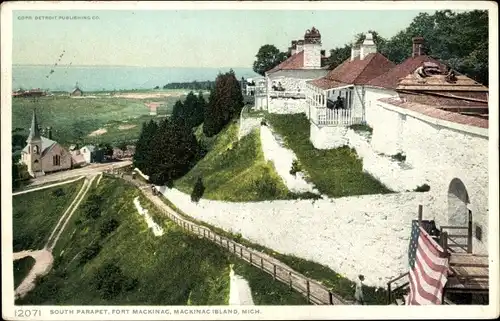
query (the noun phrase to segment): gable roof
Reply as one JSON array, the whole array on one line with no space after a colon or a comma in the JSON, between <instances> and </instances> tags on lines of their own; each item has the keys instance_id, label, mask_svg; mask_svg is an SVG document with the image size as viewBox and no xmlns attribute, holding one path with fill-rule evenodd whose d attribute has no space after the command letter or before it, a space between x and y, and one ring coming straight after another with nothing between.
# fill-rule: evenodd
<instances>
[{"instance_id":1,"label":"gable roof","mask_svg":"<svg viewBox=\"0 0 500 321\"><path fill-rule=\"evenodd\" d=\"M420 66L425 62L431 62L437 64L441 68L446 68L446 66L437 60L429 56L425 55L420 55L415 57L411 57L407 59L400 64L396 66L384 73L368 81L366 85L377 87L392 89L396 89L401 78L405 77L416 70Z\"/></svg>"},{"instance_id":2,"label":"gable roof","mask_svg":"<svg viewBox=\"0 0 500 321\"><path fill-rule=\"evenodd\" d=\"M367 83L372 79L386 72L395 66L395 64L379 53L369 53L363 60L358 55L355 59L347 58L344 62L328 73L325 77L310 81L311 84L322 89L330 89L341 86L348 85L363 85Z\"/></svg>"},{"instance_id":3,"label":"gable roof","mask_svg":"<svg viewBox=\"0 0 500 321\"><path fill-rule=\"evenodd\" d=\"M302 69L304 66L304 51L301 51L291 56L287 59L265 73L272 73L276 72L280 70L289 70Z\"/></svg>"},{"instance_id":4,"label":"gable roof","mask_svg":"<svg viewBox=\"0 0 500 321\"><path fill-rule=\"evenodd\" d=\"M57 144L57 142L42 136L41 137L41 144L42 142L41 151L41 157L45 156L50 149ZM28 146L30 145L26 145L22 151L24 153L28 153Z\"/></svg>"},{"instance_id":5,"label":"gable roof","mask_svg":"<svg viewBox=\"0 0 500 321\"><path fill-rule=\"evenodd\" d=\"M488 119L481 118L467 115L460 114L460 113L443 110L430 105L422 104L417 102L413 102L403 101L397 98L392 97L390 98L383 98L379 99L379 101L417 112L431 117L456 123L471 126L483 128L488 128L489 124Z\"/></svg>"}]
</instances>

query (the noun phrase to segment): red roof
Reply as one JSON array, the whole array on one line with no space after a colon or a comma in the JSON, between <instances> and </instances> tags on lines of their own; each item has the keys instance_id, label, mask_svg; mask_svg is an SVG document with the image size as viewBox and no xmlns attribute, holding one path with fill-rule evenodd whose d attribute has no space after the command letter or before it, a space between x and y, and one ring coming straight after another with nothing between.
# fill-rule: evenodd
<instances>
[{"instance_id":1,"label":"red roof","mask_svg":"<svg viewBox=\"0 0 500 321\"><path fill-rule=\"evenodd\" d=\"M395 64L379 53L371 53L361 60L358 55L354 60L348 59L327 74L325 77L311 81L310 83L317 87L324 89L329 89L350 84L361 85L365 84L374 78L386 72L395 66Z\"/></svg>"},{"instance_id":2,"label":"red roof","mask_svg":"<svg viewBox=\"0 0 500 321\"><path fill-rule=\"evenodd\" d=\"M394 89L398 86L400 79L415 71L415 70L425 62L432 62L437 64L441 68L446 69L445 65L433 58L425 55L421 55L414 57L410 57L400 64L391 69L375 78L374 78L367 82L367 85L372 86L385 88Z\"/></svg>"},{"instance_id":3,"label":"red roof","mask_svg":"<svg viewBox=\"0 0 500 321\"><path fill-rule=\"evenodd\" d=\"M410 110L435 118L461 124L477 127L484 128L488 128L489 119L478 118L480 117L469 116L454 112L447 111L440 109L431 106L413 102L404 102L399 99L395 98L383 98L378 100L387 103L403 108Z\"/></svg>"},{"instance_id":4,"label":"red roof","mask_svg":"<svg viewBox=\"0 0 500 321\"><path fill-rule=\"evenodd\" d=\"M290 70L303 69L304 67L304 53L305 52L301 51L300 52L293 55L278 65L268 71L267 72L267 73L271 73L276 72L280 70Z\"/></svg>"}]
</instances>

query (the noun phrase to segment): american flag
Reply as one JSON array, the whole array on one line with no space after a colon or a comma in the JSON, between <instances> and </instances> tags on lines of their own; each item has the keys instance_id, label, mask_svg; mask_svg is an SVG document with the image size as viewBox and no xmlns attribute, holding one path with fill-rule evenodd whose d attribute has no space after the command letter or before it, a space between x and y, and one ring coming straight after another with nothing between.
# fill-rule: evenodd
<instances>
[{"instance_id":1,"label":"american flag","mask_svg":"<svg viewBox=\"0 0 500 321\"><path fill-rule=\"evenodd\" d=\"M447 281L448 267L448 260L443 250L418 223L415 219L412 224L412 230L409 251L409 266L410 292L406 300L406 305L423 305L442 304L442 299L443 289Z\"/></svg>"}]
</instances>

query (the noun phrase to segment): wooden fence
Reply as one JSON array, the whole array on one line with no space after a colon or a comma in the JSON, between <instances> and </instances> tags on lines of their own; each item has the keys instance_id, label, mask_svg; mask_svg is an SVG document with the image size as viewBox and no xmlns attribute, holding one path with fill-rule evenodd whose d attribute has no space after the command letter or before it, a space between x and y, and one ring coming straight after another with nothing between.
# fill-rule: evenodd
<instances>
[{"instance_id":1,"label":"wooden fence","mask_svg":"<svg viewBox=\"0 0 500 321\"><path fill-rule=\"evenodd\" d=\"M252 265L273 276L274 280L281 281L307 298L308 302L317 305L345 305L350 303L333 293L325 286L289 268L283 266L281 262L253 249L250 249L226 237L221 236L215 233L207 227L201 226L183 218L172 210L166 210L167 206L159 198L154 196L150 188L145 185L128 178L124 178L140 188L144 195L150 199L153 203L157 204L159 209L170 219L187 232L194 234L200 238L204 238L211 241ZM158 192L158 197L163 197L162 193Z\"/></svg>"}]
</instances>

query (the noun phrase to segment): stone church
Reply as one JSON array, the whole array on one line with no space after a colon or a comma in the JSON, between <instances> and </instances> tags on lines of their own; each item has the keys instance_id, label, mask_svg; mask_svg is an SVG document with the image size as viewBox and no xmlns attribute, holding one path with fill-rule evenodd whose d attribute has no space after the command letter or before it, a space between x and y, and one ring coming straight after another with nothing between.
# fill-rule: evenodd
<instances>
[{"instance_id":1,"label":"stone church","mask_svg":"<svg viewBox=\"0 0 500 321\"><path fill-rule=\"evenodd\" d=\"M69 169L71 168L72 164L71 154L58 143L51 139L51 132L48 133L49 138L42 136L41 137L40 128L38 124L35 109L33 113L31 126L29 135L27 139L27 146L22 150L21 159L21 163L27 165L28 171L31 176L36 177L44 175L46 173Z\"/></svg>"}]
</instances>

